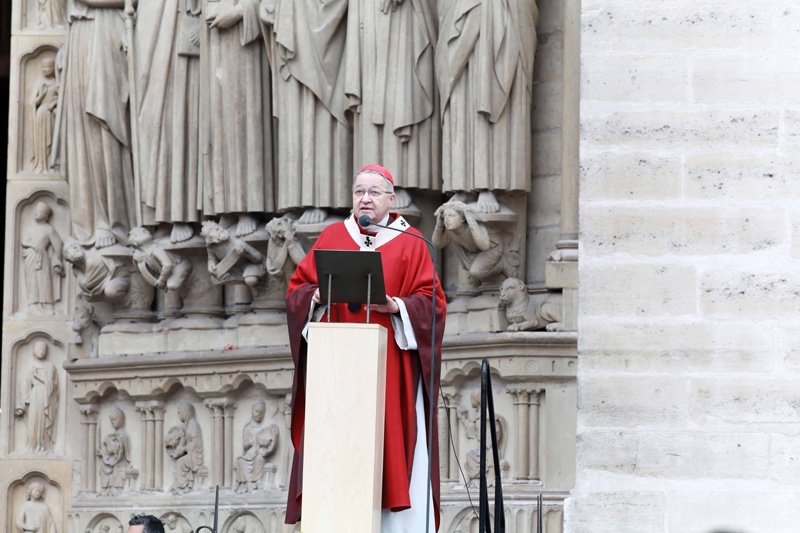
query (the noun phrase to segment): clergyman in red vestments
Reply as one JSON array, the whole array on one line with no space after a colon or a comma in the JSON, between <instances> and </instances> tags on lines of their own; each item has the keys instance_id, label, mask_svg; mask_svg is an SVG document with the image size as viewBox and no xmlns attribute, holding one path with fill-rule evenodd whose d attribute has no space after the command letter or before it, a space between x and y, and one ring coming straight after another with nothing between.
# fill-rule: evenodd
<instances>
[{"instance_id":1,"label":"clergyman in red vestments","mask_svg":"<svg viewBox=\"0 0 800 533\"><path fill-rule=\"evenodd\" d=\"M425 242L404 233L421 234L401 217L388 211L394 199L393 179L389 171L378 165L368 165L359 171L353 185L353 214L343 222L333 224L322 232L312 249L380 251L388 304L372 306L370 320L388 329L384 458L382 504L382 532L431 531L439 525L439 484L438 447L436 439L429 454L427 448L428 430L438 437L437 416L428 422L429 386L433 380L433 402L438 397L441 347L445 318L445 297L437 278L436 296L435 365L431 376L431 341L433 265ZM291 428L294 455L289 489L286 522L295 523L301 518L306 356L304 330L309 320L322 318L314 253L308 253L291 278L287 294L287 318L292 353L295 366ZM330 314L330 321L365 323L365 308L333 303ZM428 460L431 460L432 509L429 526L425 528ZM366 214L377 224L388 225L401 231L379 228L375 232L363 230L356 220Z\"/></svg>"}]
</instances>

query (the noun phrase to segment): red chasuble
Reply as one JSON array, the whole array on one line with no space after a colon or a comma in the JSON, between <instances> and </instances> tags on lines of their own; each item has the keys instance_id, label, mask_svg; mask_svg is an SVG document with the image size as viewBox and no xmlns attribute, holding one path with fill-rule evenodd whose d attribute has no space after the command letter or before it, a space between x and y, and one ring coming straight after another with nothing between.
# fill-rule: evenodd
<instances>
[{"instance_id":1,"label":"red chasuble","mask_svg":"<svg viewBox=\"0 0 800 533\"><path fill-rule=\"evenodd\" d=\"M287 294L287 318L292 353L295 365L291 427L292 442L295 448L289 490L286 523L296 523L301 517L303 439L305 404L306 345L301 333L308 319L312 296L318 285L313 249L380 251L386 291L389 296L400 297L405 304L418 346L418 350L401 350L394 340L394 328L389 314L372 312L369 321L385 326L388 331L384 460L382 507L396 512L410 507L409 489L417 427L415 401L420 375L423 380L426 419L429 408L428 390L431 377L431 305L433 268L427 246L423 240L387 229L380 229L377 234L363 234L352 216L347 221L334 224L325 229L291 278ZM441 345L445 320L445 297L437 278L436 358L434 372L434 399L438 397ZM435 438L429 454L432 465L432 494L437 530L439 523L439 487L438 444ZM346 304L334 304L331 309L331 321L365 323L365 306L353 312ZM421 235L401 217L390 214L390 225L404 231ZM438 438L437 417L435 413L429 430Z\"/></svg>"}]
</instances>

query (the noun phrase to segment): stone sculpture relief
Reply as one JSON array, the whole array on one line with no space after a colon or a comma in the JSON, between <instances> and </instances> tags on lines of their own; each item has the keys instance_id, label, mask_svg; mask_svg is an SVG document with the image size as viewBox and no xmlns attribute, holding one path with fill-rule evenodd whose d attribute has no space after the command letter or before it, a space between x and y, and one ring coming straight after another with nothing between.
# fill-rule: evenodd
<instances>
[{"instance_id":1,"label":"stone sculpture relief","mask_svg":"<svg viewBox=\"0 0 800 533\"><path fill-rule=\"evenodd\" d=\"M84 305L80 305L75 309L71 328L76 333L72 341L69 346L69 359L80 359L98 356L98 338L100 330L100 325L97 321L92 307Z\"/></svg>"},{"instance_id":2,"label":"stone sculpture relief","mask_svg":"<svg viewBox=\"0 0 800 533\"><path fill-rule=\"evenodd\" d=\"M208 250L208 270L215 282L221 284L236 282L242 282L251 287L255 286L263 275L265 271L263 255L255 248L244 240L233 235L219 224L212 221L207 221L202 224L201 236L205 238Z\"/></svg>"},{"instance_id":3,"label":"stone sculpture relief","mask_svg":"<svg viewBox=\"0 0 800 533\"><path fill-rule=\"evenodd\" d=\"M432 0L394 0L390 1L354 0L349 3L347 45L346 91L350 110L353 114L354 139L353 162L356 169L366 164L378 162L391 170L398 186L395 208L406 208L412 199L402 188L440 189L439 175L440 132L434 70L434 50L437 38L435 4Z\"/></svg>"},{"instance_id":4,"label":"stone sculpture relief","mask_svg":"<svg viewBox=\"0 0 800 533\"><path fill-rule=\"evenodd\" d=\"M117 496L130 485L130 483L138 477L138 471L131 466L131 446L130 439L125 429L125 414L121 409L115 406L110 410L109 419L112 430L100 441L97 447L97 455L100 460L99 472L100 478L100 488L98 492L104 496Z\"/></svg>"},{"instance_id":5,"label":"stone sculpture relief","mask_svg":"<svg viewBox=\"0 0 800 533\"><path fill-rule=\"evenodd\" d=\"M19 400L15 408L15 416L25 418L26 428L26 450L36 454L48 454L53 452L56 436L56 421L59 403L59 380L55 365L47 359L50 345L44 340L37 340L33 346L33 359L30 367L20 382Z\"/></svg>"},{"instance_id":6,"label":"stone sculpture relief","mask_svg":"<svg viewBox=\"0 0 800 533\"><path fill-rule=\"evenodd\" d=\"M536 29L538 10L536 0L512 0L505 2L480 0L468 2L439 2L440 31L436 51L436 75L441 101L443 191L480 191L476 207L479 212L498 212L501 206L492 191L529 191L531 172L531 112L534 57L537 44ZM466 201L462 195L457 195L457 200Z\"/></svg>"},{"instance_id":7,"label":"stone sculpture relief","mask_svg":"<svg viewBox=\"0 0 800 533\"><path fill-rule=\"evenodd\" d=\"M509 324L506 330L510 332L542 329L546 327L548 331L556 331L561 323L561 306L546 295L537 299L534 295L529 295L525 284L517 278L507 278L501 286L499 299L500 306L504 308L506 318Z\"/></svg>"},{"instance_id":8,"label":"stone sculpture relief","mask_svg":"<svg viewBox=\"0 0 800 533\"><path fill-rule=\"evenodd\" d=\"M205 22L200 44L207 43L208 53L200 57L201 80L200 109L209 111L200 117L200 151L203 162L201 166L203 209L204 215L239 214L235 235L241 237L251 234L257 229L256 213L273 212L273 202L271 81L265 44L263 40L258 0L240 0L235 6L233 2L209 2L204 5L203 14Z\"/></svg>"},{"instance_id":9,"label":"stone sculpture relief","mask_svg":"<svg viewBox=\"0 0 800 533\"><path fill-rule=\"evenodd\" d=\"M458 416L464 426L467 441L472 447L466 453L465 467L468 485L478 481L480 477L480 412L481 402L480 391L474 391L470 396L470 405L466 407L461 406L458 410ZM496 426L501 475L504 479L508 477L510 466L504 456L507 438L507 424L504 417L495 413ZM487 429L487 482L493 485L496 465L492 464L491 438Z\"/></svg>"},{"instance_id":10,"label":"stone sculpture relief","mask_svg":"<svg viewBox=\"0 0 800 533\"><path fill-rule=\"evenodd\" d=\"M143 227L138 227L131 230L128 240L129 245L134 249L133 258L134 265L147 283L153 287L164 290L168 293L178 291L183 288L186 281L190 275L192 268L191 263L166 250L162 242L155 241L149 230Z\"/></svg>"},{"instance_id":11,"label":"stone sculpture relief","mask_svg":"<svg viewBox=\"0 0 800 533\"><path fill-rule=\"evenodd\" d=\"M183 494L191 492L196 488L197 477L207 477L207 469L204 465L204 458L202 434L202 429L195 417L195 410L193 405L187 402L183 402L178 405L178 416L182 425L174 426L168 430L165 440L165 448L168 456L174 461L173 482L170 490L172 494Z\"/></svg>"},{"instance_id":12,"label":"stone sculpture relief","mask_svg":"<svg viewBox=\"0 0 800 533\"><path fill-rule=\"evenodd\" d=\"M141 0L136 7L136 23L134 45L135 68L137 73L132 94L136 95L135 116L138 136L138 162L142 183L143 221L149 225L161 222L172 223L171 242L183 242L192 237L194 230L191 223L200 221L200 199L198 195L198 173L202 162L199 149L200 91L200 20L201 2L197 0L171 0L163 1Z\"/></svg>"},{"instance_id":13,"label":"stone sculpture relief","mask_svg":"<svg viewBox=\"0 0 800 533\"><path fill-rule=\"evenodd\" d=\"M134 182L130 146L128 107L129 88L126 50L128 45L123 14L124 1L72 0L68 15L69 25L66 38L66 59L64 68L63 105L61 120L62 156L69 185L73 235L80 243L101 248L124 241L135 220Z\"/></svg>"},{"instance_id":14,"label":"stone sculpture relief","mask_svg":"<svg viewBox=\"0 0 800 533\"><path fill-rule=\"evenodd\" d=\"M274 487L274 475L277 470L277 466L266 461L274 454L278 444L279 428L277 424L270 424L265 418L267 407L263 400L258 400L253 406L250 420L243 428L243 443L244 453L237 458L234 468L235 490L240 493L250 492Z\"/></svg>"},{"instance_id":15,"label":"stone sculpture relief","mask_svg":"<svg viewBox=\"0 0 800 533\"><path fill-rule=\"evenodd\" d=\"M99 520L94 526L87 529L85 533L123 533L124 529L122 524L115 518L107 515Z\"/></svg>"},{"instance_id":16,"label":"stone sculpture relief","mask_svg":"<svg viewBox=\"0 0 800 533\"><path fill-rule=\"evenodd\" d=\"M246 513L235 518L226 531L229 533L266 533L266 530L259 520L253 516Z\"/></svg>"},{"instance_id":17,"label":"stone sculpture relief","mask_svg":"<svg viewBox=\"0 0 800 533\"><path fill-rule=\"evenodd\" d=\"M65 4L64 0L36 0L37 14L37 20L36 29L52 29L58 27L63 26L65 18Z\"/></svg>"},{"instance_id":18,"label":"stone sculpture relief","mask_svg":"<svg viewBox=\"0 0 800 533\"><path fill-rule=\"evenodd\" d=\"M323 10L318 0L262 0L259 12L266 29L266 36L273 73L273 114L276 118L277 131L275 137L277 148L276 209L281 210L302 208L303 212L298 221L300 225L322 223L326 216L326 209L350 208L352 172L352 131L346 116L347 104L345 99L344 80L346 25L348 0L327 1ZM320 66L319 58L325 58Z\"/></svg>"},{"instance_id":19,"label":"stone sculpture relief","mask_svg":"<svg viewBox=\"0 0 800 533\"><path fill-rule=\"evenodd\" d=\"M459 201L449 201L435 211L436 223L431 241L440 249L453 244L459 263L459 294L477 293L482 281L501 273L513 276L513 266L509 263L512 254L507 254L501 235L479 219L478 214L473 206Z\"/></svg>"},{"instance_id":20,"label":"stone sculpture relief","mask_svg":"<svg viewBox=\"0 0 800 533\"><path fill-rule=\"evenodd\" d=\"M285 294L287 283L297 265L302 261L306 254L295 233L295 223L292 217L288 215L271 219L266 226L266 230L269 236L266 261L266 271L270 278L270 283L278 285L276 289L281 295Z\"/></svg>"},{"instance_id":21,"label":"stone sculpture relief","mask_svg":"<svg viewBox=\"0 0 800 533\"><path fill-rule=\"evenodd\" d=\"M95 248L84 249L77 241L69 239L64 247L64 259L72 265L73 272L76 276L79 296L90 302L102 301L119 302L126 296L131 284L130 267L119 259L119 251L111 249L104 249L100 250Z\"/></svg>"},{"instance_id":22,"label":"stone sculpture relief","mask_svg":"<svg viewBox=\"0 0 800 533\"><path fill-rule=\"evenodd\" d=\"M40 200L34 206L33 223L26 225L21 240L22 255L24 267L23 274L27 299L28 310L38 314L54 314L54 303L61 301L62 289L62 278L64 274L62 262L62 253L63 243L59 234L51 224L53 209L45 202Z\"/></svg>"},{"instance_id":23,"label":"stone sculpture relief","mask_svg":"<svg viewBox=\"0 0 800 533\"><path fill-rule=\"evenodd\" d=\"M23 533L58 533L56 523L50 509L45 501L46 489L44 483L37 481L32 481L28 487L26 493L26 500L16 512L15 520L15 524L18 530Z\"/></svg>"},{"instance_id":24,"label":"stone sculpture relief","mask_svg":"<svg viewBox=\"0 0 800 533\"><path fill-rule=\"evenodd\" d=\"M55 74L55 59L51 57L46 57L41 60L41 71L42 77L37 84L32 99L33 112L32 135L32 155L33 171L42 173L51 170L51 151L53 143L56 108L59 101L59 86ZM60 4L60 0L44 0L51 4Z\"/></svg>"},{"instance_id":25,"label":"stone sculpture relief","mask_svg":"<svg viewBox=\"0 0 800 533\"><path fill-rule=\"evenodd\" d=\"M162 521L165 527L165 533L191 533L194 531L184 517L182 517L175 513L171 513L162 518Z\"/></svg>"}]
</instances>

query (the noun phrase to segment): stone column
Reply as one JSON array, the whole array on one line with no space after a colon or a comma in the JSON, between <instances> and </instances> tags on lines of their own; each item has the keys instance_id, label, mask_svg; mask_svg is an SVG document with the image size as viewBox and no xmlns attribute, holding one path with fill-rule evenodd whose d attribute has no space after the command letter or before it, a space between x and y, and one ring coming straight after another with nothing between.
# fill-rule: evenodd
<instances>
[{"instance_id":1,"label":"stone column","mask_svg":"<svg viewBox=\"0 0 800 533\"><path fill-rule=\"evenodd\" d=\"M234 459L233 448L233 427L235 404L230 402L223 406L224 428L224 487L233 487L233 463Z\"/></svg>"},{"instance_id":2,"label":"stone column","mask_svg":"<svg viewBox=\"0 0 800 533\"><path fill-rule=\"evenodd\" d=\"M135 404L136 411L140 413L142 417L144 433L143 445L144 451L144 462L142 470L143 478L143 490L155 490L155 449L156 443L154 442L155 436L155 423L152 409L149 402L142 401Z\"/></svg>"},{"instance_id":3,"label":"stone column","mask_svg":"<svg viewBox=\"0 0 800 533\"><path fill-rule=\"evenodd\" d=\"M223 411L226 400L222 399L210 399L205 401L205 406L211 410L212 414L212 425L213 429L212 440L212 451L211 449L212 462L211 485L223 485L224 477L224 430Z\"/></svg>"},{"instance_id":4,"label":"stone column","mask_svg":"<svg viewBox=\"0 0 800 533\"><path fill-rule=\"evenodd\" d=\"M577 250L578 228L579 157L580 125L579 113L580 109L580 0L564 0L563 72L562 87L563 94L562 115L562 181L560 226L562 242L569 241L574 249Z\"/></svg>"},{"instance_id":5,"label":"stone column","mask_svg":"<svg viewBox=\"0 0 800 533\"><path fill-rule=\"evenodd\" d=\"M516 387L510 388L506 391L514 397L513 402L517 409L516 416L516 424L517 432L515 462L515 477L518 479L528 479L529 473L529 404L530 390L525 388Z\"/></svg>"},{"instance_id":6,"label":"stone column","mask_svg":"<svg viewBox=\"0 0 800 533\"><path fill-rule=\"evenodd\" d=\"M531 390L529 398L529 415L530 419L529 426L530 429L528 451L529 455L527 479L537 480L540 479L539 468L539 418L540 396L544 391L540 389L538 390Z\"/></svg>"},{"instance_id":7,"label":"stone column","mask_svg":"<svg viewBox=\"0 0 800 533\"><path fill-rule=\"evenodd\" d=\"M456 393L447 393L445 396L448 407L453 450L449 455L449 479L453 481L457 480L459 469L458 465L459 439L459 435L458 404L460 400L460 394Z\"/></svg>"},{"instance_id":8,"label":"stone column","mask_svg":"<svg viewBox=\"0 0 800 533\"><path fill-rule=\"evenodd\" d=\"M83 460L84 464L82 488L84 492L96 492L97 475L96 471L97 461L97 438L98 410L97 405L94 404L80 405L81 423L83 426L83 441L85 445Z\"/></svg>"},{"instance_id":9,"label":"stone column","mask_svg":"<svg viewBox=\"0 0 800 533\"><path fill-rule=\"evenodd\" d=\"M449 440L448 417L448 411L447 406L443 403L439 403L438 419L439 429L439 451L440 473L440 480L446 480L450 479L449 470L450 453Z\"/></svg>"},{"instance_id":10,"label":"stone column","mask_svg":"<svg viewBox=\"0 0 800 533\"><path fill-rule=\"evenodd\" d=\"M159 401L154 401L149 403L152 414L154 429L153 441L152 446L154 458L153 463L153 484L154 488L162 488L164 479L163 470L164 449L163 451L164 435L164 414L165 412L163 402Z\"/></svg>"}]
</instances>

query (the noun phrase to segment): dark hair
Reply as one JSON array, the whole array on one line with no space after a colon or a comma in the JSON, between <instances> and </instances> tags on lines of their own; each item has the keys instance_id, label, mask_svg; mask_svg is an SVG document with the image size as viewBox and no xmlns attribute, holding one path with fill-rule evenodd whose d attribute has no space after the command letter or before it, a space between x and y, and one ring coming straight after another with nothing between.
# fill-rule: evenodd
<instances>
[{"instance_id":1,"label":"dark hair","mask_svg":"<svg viewBox=\"0 0 800 533\"><path fill-rule=\"evenodd\" d=\"M162 521L151 515L135 515L130 520L128 524L129 526L138 525L144 525L143 533L164 533L164 527Z\"/></svg>"}]
</instances>

